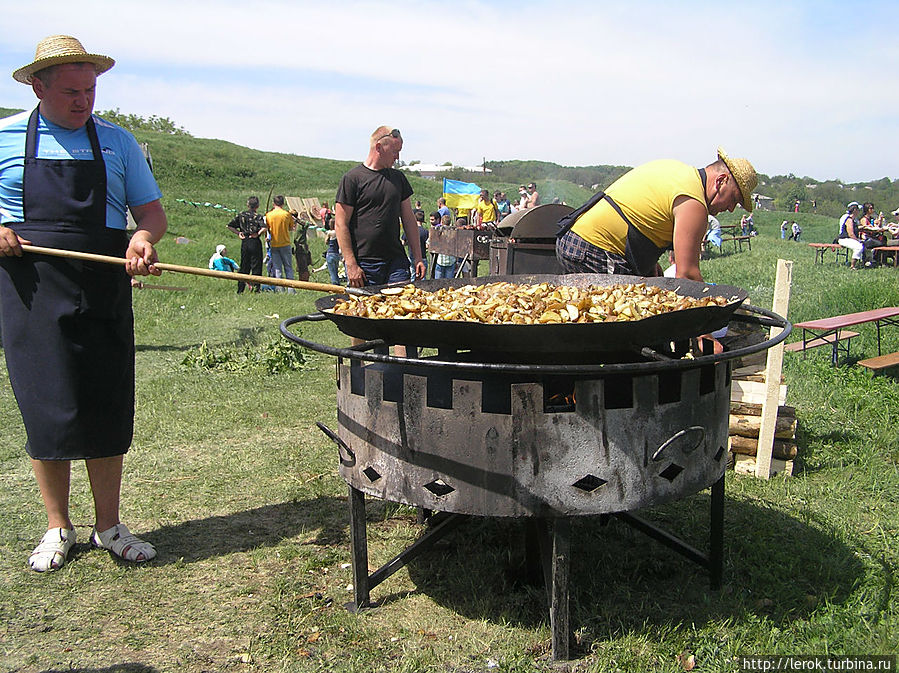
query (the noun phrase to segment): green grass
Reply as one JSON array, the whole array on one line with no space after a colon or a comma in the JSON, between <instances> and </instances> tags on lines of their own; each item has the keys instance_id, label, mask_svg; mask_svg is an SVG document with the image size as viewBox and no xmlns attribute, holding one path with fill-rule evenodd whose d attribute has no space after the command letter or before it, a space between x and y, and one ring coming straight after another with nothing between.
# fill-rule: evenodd
<instances>
[{"instance_id":1,"label":"green grass","mask_svg":"<svg viewBox=\"0 0 899 673\"><path fill-rule=\"evenodd\" d=\"M475 519L374 590L375 609L352 615L342 608L352 597L346 486L337 473L337 449L314 427L317 420L336 427L334 361L310 352L298 368L268 374L264 366L238 362L240 352L272 350L281 319L313 310L315 293L236 295L234 283L168 273L154 282L186 287L188 291L136 290L137 396L136 436L126 460L122 519L158 546L160 559L145 567L128 567L85 545L93 517L83 464L74 466L71 509L81 543L66 568L43 577L26 569L25 561L46 522L24 450L24 432L5 373L0 379L0 526L0 671L504 671L567 670L549 661L549 627L542 589L524 586L515 578L522 559L521 522ZM851 366L831 367L825 352L785 357L788 402L798 410L800 458L796 476L763 481L727 474L725 586L714 593L700 569L623 525L579 518L573 526L577 545L572 564L572 622L578 642L569 671L681 671L678 654L693 653L700 671L735 671L740 654L893 653L899 651L894 575L899 559L899 442L895 428L899 410L899 381ZM332 196L345 163L255 152L217 141L153 138L153 151L171 227L159 250L163 261L204 267L217 242L234 244L223 212L177 203L177 197L239 207L250 193ZM790 318L795 321L899 303L899 277L893 268L854 272L833 264L816 265L808 245L779 240L780 213L757 213L754 249L702 262L707 279L748 288L753 304L771 306L776 259L794 260ZM369 500L370 564L380 566L423 533L411 508ZM645 513L698 546L704 546L708 523L707 492ZM804 240L830 241L837 225L833 219L801 214ZM185 365L204 345L238 364L231 369ZM873 326L862 326L852 349L855 358L877 354ZM338 345L347 341L326 323L300 327L306 337ZM884 349L899 350L899 330L884 329ZM432 201L429 181L415 179L416 192ZM313 236L313 256L318 261L324 241Z\"/></svg>"}]
</instances>

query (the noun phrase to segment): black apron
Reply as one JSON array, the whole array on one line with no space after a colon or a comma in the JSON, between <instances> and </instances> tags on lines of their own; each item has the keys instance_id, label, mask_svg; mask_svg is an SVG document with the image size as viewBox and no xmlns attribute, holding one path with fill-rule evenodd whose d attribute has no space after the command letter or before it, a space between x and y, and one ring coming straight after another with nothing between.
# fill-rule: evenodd
<instances>
[{"instance_id":1,"label":"black apron","mask_svg":"<svg viewBox=\"0 0 899 673\"><path fill-rule=\"evenodd\" d=\"M123 267L25 253L23 257L0 257L0 323L10 381L26 426L28 455L38 460L65 460L106 457L125 454L132 440L134 407L134 344L130 281ZM86 126L93 153L93 160L38 160L37 108L30 117L26 136L23 187L24 222L8 224L17 234L36 245L123 257L128 245L125 232L106 228L106 170L92 117Z\"/></svg>"},{"instance_id":2,"label":"black apron","mask_svg":"<svg viewBox=\"0 0 899 673\"><path fill-rule=\"evenodd\" d=\"M670 246L659 247L636 227L612 198L601 190L579 208L568 214L559 220L558 224L560 228L557 237L561 237L570 230L581 215L589 210L601 200L606 200L627 225L627 231L625 247L625 256L628 266L637 276L654 276L660 255ZM698 169L704 192L706 184L706 173L705 168Z\"/></svg>"}]
</instances>

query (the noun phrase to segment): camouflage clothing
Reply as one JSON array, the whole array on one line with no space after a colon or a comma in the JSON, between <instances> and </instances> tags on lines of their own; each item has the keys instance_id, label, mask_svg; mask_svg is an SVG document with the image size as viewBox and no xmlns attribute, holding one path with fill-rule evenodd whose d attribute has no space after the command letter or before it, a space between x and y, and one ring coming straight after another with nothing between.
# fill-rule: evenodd
<instances>
[{"instance_id":1,"label":"camouflage clothing","mask_svg":"<svg viewBox=\"0 0 899 673\"><path fill-rule=\"evenodd\" d=\"M256 212L250 211L244 211L239 214L228 224L228 228L235 228L246 236L255 235L266 225L264 216Z\"/></svg>"},{"instance_id":2,"label":"camouflage clothing","mask_svg":"<svg viewBox=\"0 0 899 673\"><path fill-rule=\"evenodd\" d=\"M229 230L237 230L243 237L241 241L241 257L239 273L260 276L262 272L262 264L263 256L262 241L258 238L260 230L266 226L264 215L249 210L241 213L232 219L228 226ZM239 281L237 287L238 295L244 291L246 283ZM252 291L259 292L259 287L255 284L250 284Z\"/></svg>"},{"instance_id":3,"label":"camouflage clothing","mask_svg":"<svg viewBox=\"0 0 899 673\"><path fill-rule=\"evenodd\" d=\"M301 280L308 280L309 276L309 267L312 263L311 253L308 246L307 231L309 223L294 217L296 227L293 242L293 252L297 265L298 278Z\"/></svg>"},{"instance_id":4,"label":"camouflage clothing","mask_svg":"<svg viewBox=\"0 0 899 673\"><path fill-rule=\"evenodd\" d=\"M296 227L293 242L295 251L300 250L308 251L307 231L309 223L294 216L294 220Z\"/></svg>"}]
</instances>

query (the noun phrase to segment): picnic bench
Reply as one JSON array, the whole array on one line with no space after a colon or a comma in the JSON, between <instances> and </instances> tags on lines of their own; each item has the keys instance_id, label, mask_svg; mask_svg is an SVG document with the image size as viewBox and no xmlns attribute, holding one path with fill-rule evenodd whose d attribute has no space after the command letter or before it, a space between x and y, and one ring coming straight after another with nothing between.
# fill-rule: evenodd
<instances>
[{"instance_id":1,"label":"picnic bench","mask_svg":"<svg viewBox=\"0 0 899 673\"><path fill-rule=\"evenodd\" d=\"M751 252L751 241L752 237L748 235L744 236L734 236L722 238L722 247L724 243L733 242L734 246L734 252L742 252L742 247L745 242Z\"/></svg>"},{"instance_id":2,"label":"picnic bench","mask_svg":"<svg viewBox=\"0 0 899 673\"><path fill-rule=\"evenodd\" d=\"M833 346L835 341L847 341L841 348L848 354L851 339L859 336L859 333L847 330L842 330L838 336L835 334L830 334L824 337L815 337L807 341L798 341L790 343L785 346L785 351L792 352L803 352L810 349L829 344Z\"/></svg>"},{"instance_id":3,"label":"picnic bench","mask_svg":"<svg viewBox=\"0 0 899 673\"><path fill-rule=\"evenodd\" d=\"M809 243L808 245L814 249L816 255L814 263L824 263L825 252L832 251L835 253L835 263L840 263L842 257L842 262L848 264L849 258L849 249L835 243L828 244L824 243Z\"/></svg>"},{"instance_id":4,"label":"picnic bench","mask_svg":"<svg viewBox=\"0 0 899 673\"><path fill-rule=\"evenodd\" d=\"M876 373L885 369L899 365L899 352L895 352L888 354L862 360L858 362L858 364L871 370Z\"/></svg>"},{"instance_id":5,"label":"picnic bench","mask_svg":"<svg viewBox=\"0 0 899 673\"><path fill-rule=\"evenodd\" d=\"M881 356L881 323L888 325L899 325L899 307L887 307L843 315L802 322L794 324L794 328L802 328L802 337L801 346L787 345L786 350L805 352L810 348L830 343L832 347L832 363L835 367L838 362L840 352L844 353L848 358L850 339L858 334L846 331L846 327L872 322L876 325L878 349L878 356Z\"/></svg>"},{"instance_id":6,"label":"picnic bench","mask_svg":"<svg viewBox=\"0 0 899 673\"><path fill-rule=\"evenodd\" d=\"M891 258L894 268L899 267L899 246L882 246L877 248L873 248L873 256L875 261L886 266L887 258Z\"/></svg>"}]
</instances>

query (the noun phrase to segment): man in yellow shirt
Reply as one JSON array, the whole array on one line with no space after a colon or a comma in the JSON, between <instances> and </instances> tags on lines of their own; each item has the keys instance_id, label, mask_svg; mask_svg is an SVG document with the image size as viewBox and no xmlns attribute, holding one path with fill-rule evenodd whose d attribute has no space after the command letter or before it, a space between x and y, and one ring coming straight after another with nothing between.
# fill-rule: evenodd
<instances>
[{"instance_id":1,"label":"man in yellow shirt","mask_svg":"<svg viewBox=\"0 0 899 673\"><path fill-rule=\"evenodd\" d=\"M266 222L270 235L269 245L274 272L274 277L292 279L294 278L292 263L291 246L291 232L295 227L294 219L290 212L284 208L285 199L283 195L278 195L273 198L274 207L265 216ZM290 287L289 292L293 293L294 289Z\"/></svg>"},{"instance_id":2,"label":"man in yellow shirt","mask_svg":"<svg viewBox=\"0 0 899 673\"><path fill-rule=\"evenodd\" d=\"M495 224L498 218L498 207L496 202L491 198L488 189L482 189L477 203L475 208L476 214L476 220L475 224L479 225Z\"/></svg>"},{"instance_id":3,"label":"man in yellow shirt","mask_svg":"<svg viewBox=\"0 0 899 673\"><path fill-rule=\"evenodd\" d=\"M673 247L678 277L702 281L699 267L700 247L708 226L708 216L735 209L737 203L750 213L753 207L752 194L757 185L757 174L747 159L730 157L719 147L717 160L704 168L698 169L674 160L653 161L633 169L618 179L604 192L599 192L583 206L561 220L556 247L557 256L566 273L604 273L649 276L662 275L657 260L664 250Z\"/></svg>"}]
</instances>

